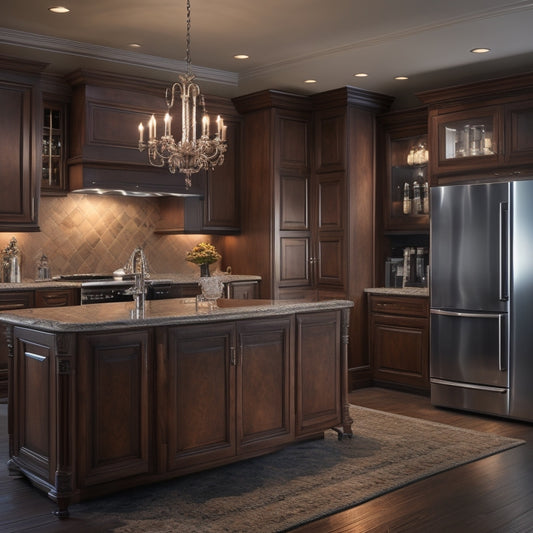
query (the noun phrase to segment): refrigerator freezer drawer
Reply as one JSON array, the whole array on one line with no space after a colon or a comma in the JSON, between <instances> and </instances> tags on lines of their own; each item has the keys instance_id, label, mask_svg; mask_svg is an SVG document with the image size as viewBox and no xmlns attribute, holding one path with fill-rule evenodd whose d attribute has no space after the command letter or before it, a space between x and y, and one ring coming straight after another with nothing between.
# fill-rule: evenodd
<instances>
[{"instance_id":1,"label":"refrigerator freezer drawer","mask_svg":"<svg viewBox=\"0 0 533 533\"><path fill-rule=\"evenodd\" d=\"M469 386L461 383L435 379L431 379L431 401L432 405L459 409L501 416L509 416L509 390L505 388L481 386Z\"/></svg>"},{"instance_id":2,"label":"refrigerator freezer drawer","mask_svg":"<svg viewBox=\"0 0 533 533\"><path fill-rule=\"evenodd\" d=\"M509 384L508 369L508 353L507 314L488 314L457 312L431 309L430 374L431 378L476 385L507 388Z\"/></svg>"}]
</instances>

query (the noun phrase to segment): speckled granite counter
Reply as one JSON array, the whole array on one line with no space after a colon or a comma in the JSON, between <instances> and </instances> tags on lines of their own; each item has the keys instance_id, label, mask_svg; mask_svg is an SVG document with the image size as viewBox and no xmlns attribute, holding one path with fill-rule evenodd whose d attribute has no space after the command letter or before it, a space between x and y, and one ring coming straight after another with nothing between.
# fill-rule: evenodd
<instances>
[{"instance_id":1,"label":"speckled granite counter","mask_svg":"<svg viewBox=\"0 0 533 533\"><path fill-rule=\"evenodd\" d=\"M402 288L396 288L380 287L378 288L366 288L364 292L368 293L380 295L403 296L429 297L429 288L412 287Z\"/></svg>"},{"instance_id":2,"label":"speckled granite counter","mask_svg":"<svg viewBox=\"0 0 533 533\"><path fill-rule=\"evenodd\" d=\"M45 288L77 288L81 287L81 281L66 281L58 279L45 280L47 281L25 280L20 283L0 283L0 291L27 290ZM190 284L198 282L199 276L191 274L181 274L171 273L169 274L152 274L149 279L156 281L169 281L178 284ZM225 282L252 281L260 281L262 276L252 275L221 274L221 279Z\"/></svg>"},{"instance_id":3,"label":"speckled granite counter","mask_svg":"<svg viewBox=\"0 0 533 533\"><path fill-rule=\"evenodd\" d=\"M197 310L195 298L176 299L147 301L142 315L138 316L133 302L123 302L96 304L80 306L49 308L31 308L0 312L0 322L51 332L81 332L111 330L144 326L157 326L215 322L291 314L301 312L308 312L348 308L353 307L353 301L338 300L315 302L299 302L291 300L244 300L222 299L218 301L218 307L210 312L204 309Z\"/></svg>"}]
</instances>

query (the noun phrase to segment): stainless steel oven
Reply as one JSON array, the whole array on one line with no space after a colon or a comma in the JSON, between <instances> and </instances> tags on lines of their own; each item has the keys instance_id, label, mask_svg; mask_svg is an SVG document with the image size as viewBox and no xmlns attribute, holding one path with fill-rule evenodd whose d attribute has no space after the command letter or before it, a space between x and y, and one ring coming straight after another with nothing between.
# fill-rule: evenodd
<instances>
[{"instance_id":1,"label":"stainless steel oven","mask_svg":"<svg viewBox=\"0 0 533 533\"><path fill-rule=\"evenodd\" d=\"M98 274L76 274L74 275L62 276L58 279L65 281L81 281L81 304L133 301L133 296L130 291L134 285L134 279L119 280L115 280L112 275ZM176 284L169 280L155 280L145 279L146 289L146 300L165 299L177 297L176 290Z\"/></svg>"}]
</instances>

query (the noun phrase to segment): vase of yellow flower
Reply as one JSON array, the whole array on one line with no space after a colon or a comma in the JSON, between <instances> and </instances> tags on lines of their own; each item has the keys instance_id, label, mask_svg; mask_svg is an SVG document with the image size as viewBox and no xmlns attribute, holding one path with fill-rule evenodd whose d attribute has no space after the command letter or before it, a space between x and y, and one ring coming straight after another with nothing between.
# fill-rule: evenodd
<instances>
[{"instance_id":1,"label":"vase of yellow flower","mask_svg":"<svg viewBox=\"0 0 533 533\"><path fill-rule=\"evenodd\" d=\"M209 243L201 242L192 248L186 255L186 260L200 266L200 273L201 277L206 277L210 276L209 265L221 259L221 255L217 251L215 247Z\"/></svg>"}]
</instances>

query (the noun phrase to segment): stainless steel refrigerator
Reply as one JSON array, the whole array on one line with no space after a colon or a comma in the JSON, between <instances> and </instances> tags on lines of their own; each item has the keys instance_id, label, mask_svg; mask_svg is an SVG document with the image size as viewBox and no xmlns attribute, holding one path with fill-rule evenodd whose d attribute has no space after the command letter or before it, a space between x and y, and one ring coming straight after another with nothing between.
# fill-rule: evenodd
<instances>
[{"instance_id":1,"label":"stainless steel refrigerator","mask_svg":"<svg viewBox=\"0 0 533 533\"><path fill-rule=\"evenodd\" d=\"M430 274L431 315L430 320L430 368L431 402L437 405L533 421L533 181L525 180L495 183L440 186L431 189Z\"/></svg>"}]
</instances>

